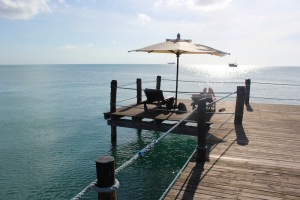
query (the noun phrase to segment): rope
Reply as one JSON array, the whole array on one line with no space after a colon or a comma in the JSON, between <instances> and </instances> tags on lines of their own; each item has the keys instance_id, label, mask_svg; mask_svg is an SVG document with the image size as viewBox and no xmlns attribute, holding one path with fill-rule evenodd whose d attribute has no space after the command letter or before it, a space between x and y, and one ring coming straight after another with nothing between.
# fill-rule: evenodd
<instances>
[{"instance_id":1,"label":"rope","mask_svg":"<svg viewBox=\"0 0 300 200\"><path fill-rule=\"evenodd\" d=\"M143 83L148 83L155 82L157 81L152 81L154 80L150 81L143 81Z\"/></svg>"},{"instance_id":2,"label":"rope","mask_svg":"<svg viewBox=\"0 0 300 200\"><path fill-rule=\"evenodd\" d=\"M198 91L194 92L188 91L182 92L184 91L178 91L178 93L187 94L192 94L199 93L197 94L201 93ZM231 94L231 92L213 92L216 94Z\"/></svg>"},{"instance_id":3,"label":"rope","mask_svg":"<svg viewBox=\"0 0 300 200\"><path fill-rule=\"evenodd\" d=\"M193 157L197 150L197 148L195 148L195 149L192 153L191 155L183 166L177 174L169 186L162 195L159 200L163 200L167 194L170 190L172 186L173 186L175 182L179 177L190 161ZM215 134L216 131L220 129L223 125L227 123L229 120L234 114L232 116L223 123L218 128L214 133L207 136L206 139L207 139L211 136Z\"/></svg>"},{"instance_id":4,"label":"rope","mask_svg":"<svg viewBox=\"0 0 300 200\"><path fill-rule=\"evenodd\" d=\"M235 92L231 93L223 97L208 104L208 106L210 106L228 97L232 95L237 93L238 92Z\"/></svg>"},{"instance_id":5,"label":"rope","mask_svg":"<svg viewBox=\"0 0 300 200\"><path fill-rule=\"evenodd\" d=\"M94 190L99 193L111 192L116 190L118 189L120 184L118 180L116 179L115 178L115 183L114 185L110 187L106 187L102 188L97 186L96 183L97 185L97 179L92 182L85 188L74 197L70 200L78 200L82 197L89 191L93 189Z\"/></svg>"},{"instance_id":6,"label":"rope","mask_svg":"<svg viewBox=\"0 0 300 200\"><path fill-rule=\"evenodd\" d=\"M117 103L126 101L134 99L136 99L136 95L135 97L130 98L117 101Z\"/></svg>"},{"instance_id":7,"label":"rope","mask_svg":"<svg viewBox=\"0 0 300 200\"><path fill-rule=\"evenodd\" d=\"M136 160L139 158L144 156L146 152L150 151L151 150L164 138L169 134L176 128L185 120L198 109L198 106L196 106L187 116L182 119L175 125L170 129L159 137L158 139L154 140L141 150L137 153L131 158L115 170L115 175L116 175L122 170L130 165ZM72 200L78 200L92 188L95 188L96 181L94 181L90 184L74 197ZM222 98L211 103L215 103L235 93L237 92L235 92ZM213 134L227 122L233 115L232 115L229 119L220 126ZM207 138L211 136L212 134L207 137Z\"/></svg>"},{"instance_id":8,"label":"rope","mask_svg":"<svg viewBox=\"0 0 300 200\"><path fill-rule=\"evenodd\" d=\"M213 167L220 159L228 150L236 141L237 139L233 140L232 142L225 150L218 158L211 166L201 178L199 181L200 182L208 173Z\"/></svg>"},{"instance_id":9,"label":"rope","mask_svg":"<svg viewBox=\"0 0 300 200\"><path fill-rule=\"evenodd\" d=\"M215 81L211 82L205 81L199 81L193 80L195 81L185 80L178 80L178 82L190 82L205 83L227 83L234 84L232 83L236 84L245 83L243 82L233 82L235 81L231 82ZM175 81L177 80L171 79L163 79L162 80L171 81Z\"/></svg>"},{"instance_id":10,"label":"rope","mask_svg":"<svg viewBox=\"0 0 300 200\"><path fill-rule=\"evenodd\" d=\"M261 84L270 85L285 86L300 86L299 84L292 84L278 83L274 83L260 82L252 82L250 83Z\"/></svg>"},{"instance_id":11,"label":"rope","mask_svg":"<svg viewBox=\"0 0 300 200\"><path fill-rule=\"evenodd\" d=\"M171 188L174 184L175 182L179 177L182 173L183 171L186 167L190 161L193 157L197 150L197 148L195 148L195 149L192 153L191 155L183 166L177 174L175 178L173 180L169 186L162 195L159 200L163 200L166 195Z\"/></svg>"},{"instance_id":12,"label":"rope","mask_svg":"<svg viewBox=\"0 0 300 200\"><path fill-rule=\"evenodd\" d=\"M94 187L93 185L92 188L93 189L97 192L100 193L104 193L116 191L118 189L120 184L118 180L116 178L115 180L115 184L113 186L109 187L97 187L95 183Z\"/></svg>"},{"instance_id":13,"label":"rope","mask_svg":"<svg viewBox=\"0 0 300 200\"><path fill-rule=\"evenodd\" d=\"M265 99L279 100L287 100L296 101L300 101L300 99L283 99L275 98L261 97L255 97L251 96L251 98Z\"/></svg>"},{"instance_id":14,"label":"rope","mask_svg":"<svg viewBox=\"0 0 300 200\"><path fill-rule=\"evenodd\" d=\"M211 134L210 133L208 137L207 135L207 138L205 139L207 139L211 136L215 134L218 130L226 124L235 114L233 114L224 122Z\"/></svg>"},{"instance_id":15,"label":"rope","mask_svg":"<svg viewBox=\"0 0 300 200\"><path fill-rule=\"evenodd\" d=\"M197 106L193 111L189 113L186 117L181 120L175 125L170 129L158 138L159 139L154 140L141 150L137 153L129 160L124 163L119 167L116 169L115 173L117 174L122 170L128 166L132 163L139 158L144 156L146 152L147 152L153 149L157 143L158 143L170 133L177 127L193 113L197 108Z\"/></svg>"},{"instance_id":16,"label":"rope","mask_svg":"<svg viewBox=\"0 0 300 200\"><path fill-rule=\"evenodd\" d=\"M137 83L135 82L132 83L120 85L119 84L118 89L120 87L132 85Z\"/></svg>"},{"instance_id":17,"label":"rope","mask_svg":"<svg viewBox=\"0 0 300 200\"><path fill-rule=\"evenodd\" d=\"M138 90L135 88L130 88L118 86L117 88L131 90Z\"/></svg>"}]
</instances>

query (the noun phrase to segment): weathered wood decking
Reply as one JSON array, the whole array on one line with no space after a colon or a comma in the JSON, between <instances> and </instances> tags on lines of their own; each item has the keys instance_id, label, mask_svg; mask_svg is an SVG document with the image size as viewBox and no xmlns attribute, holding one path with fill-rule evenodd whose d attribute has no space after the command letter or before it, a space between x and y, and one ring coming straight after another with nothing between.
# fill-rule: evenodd
<instances>
[{"instance_id":1,"label":"weathered wood decking","mask_svg":"<svg viewBox=\"0 0 300 200\"><path fill-rule=\"evenodd\" d=\"M180 99L177 101L186 104L187 112L175 111L171 112L166 110L165 108L159 109L154 105L148 104L148 110L144 112L144 108L143 104L135 105L119 108L115 112L111 113L104 113L104 116L107 120L108 125L119 126L124 127L141 129L146 130L154 130L163 132L167 131L174 126L174 124L186 117L193 109L193 101L190 99ZM188 117L187 120L178 127L171 132L176 133L191 135L197 135L197 115L193 114ZM210 123L212 115L217 121L220 116L214 116L210 113L207 117L207 123ZM231 112L234 112L234 107L233 109Z\"/></svg>"},{"instance_id":2,"label":"weathered wood decking","mask_svg":"<svg viewBox=\"0 0 300 200\"><path fill-rule=\"evenodd\" d=\"M215 132L218 125L223 120L217 120L221 115L215 114L212 119L215 123L208 132L213 133L215 137L208 138L209 161L202 165L192 161L188 165L182 174L170 190L165 199L273 199L300 199L300 106L259 104L252 103L251 107L245 108L243 125L235 127L233 122L233 118L219 130ZM218 103L218 109L224 107L227 112L233 112L234 103ZM224 114L223 119L227 117Z\"/></svg>"}]
</instances>

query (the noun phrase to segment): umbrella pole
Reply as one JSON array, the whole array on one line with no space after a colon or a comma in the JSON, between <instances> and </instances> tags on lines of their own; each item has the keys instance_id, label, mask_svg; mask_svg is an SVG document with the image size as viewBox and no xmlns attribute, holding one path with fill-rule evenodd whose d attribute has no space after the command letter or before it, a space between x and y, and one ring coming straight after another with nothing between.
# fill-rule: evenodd
<instances>
[{"instance_id":1,"label":"umbrella pole","mask_svg":"<svg viewBox=\"0 0 300 200\"><path fill-rule=\"evenodd\" d=\"M177 100L178 86L178 78L179 64L179 58L180 54L178 53L176 53L177 59L177 65L176 80L176 87L175 98L175 102L174 107L177 108Z\"/></svg>"}]
</instances>

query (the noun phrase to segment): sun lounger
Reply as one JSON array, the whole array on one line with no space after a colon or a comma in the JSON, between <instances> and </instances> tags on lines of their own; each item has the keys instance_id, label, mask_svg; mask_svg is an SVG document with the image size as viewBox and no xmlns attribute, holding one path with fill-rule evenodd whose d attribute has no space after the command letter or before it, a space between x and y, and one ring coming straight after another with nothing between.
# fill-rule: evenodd
<instances>
[{"instance_id":1,"label":"sun lounger","mask_svg":"<svg viewBox=\"0 0 300 200\"><path fill-rule=\"evenodd\" d=\"M215 112L216 107L216 103L211 103L214 102L216 99L216 97L210 94L192 94L192 97L191 97L193 101L193 108L196 105L198 100L201 99L205 98L207 103L207 106L210 111L214 110Z\"/></svg>"},{"instance_id":2,"label":"sun lounger","mask_svg":"<svg viewBox=\"0 0 300 200\"><path fill-rule=\"evenodd\" d=\"M171 97L165 98L163 94L162 90L156 89L150 89L146 88L144 91L144 92L146 96L147 100L142 102L144 104L144 108L145 112L147 109L148 111L147 104L153 104L157 106L159 108L161 108L162 105L166 105L167 110L168 109L172 109L173 107L174 101L174 97Z\"/></svg>"}]
</instances>

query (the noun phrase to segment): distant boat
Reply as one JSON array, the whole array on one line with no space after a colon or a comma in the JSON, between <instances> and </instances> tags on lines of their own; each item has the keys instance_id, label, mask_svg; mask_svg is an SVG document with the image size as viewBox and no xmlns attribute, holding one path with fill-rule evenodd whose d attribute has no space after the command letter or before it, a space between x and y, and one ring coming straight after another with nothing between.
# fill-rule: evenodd
<instances>
[{"instance_id":1,"label":"distant boat","mask_svg":"<svg viewBox=\"0 0 300 200\"><path fill-rule=\"evenodd\" d=\"M236 61L236 59L234 63L229 63L229 67L237 67L238 65Z\"/></svg>"},{"instance_id":2,"label":"distant boat","mask_svg":"<svg viewBox=\"0 0 300 200\"><path fill-rule=\"evenodd\" d=\"M175 64L175 62L169 62L166 64Z\"/></svg>"},{"instance_id":3,"label":"distant boat","mask_svg":"<svg viewBox=\"0 0 300 200\"><path fill-rule=\"evenodd\" d=\"M237 63L229 63L229 67L237 67Z\"/></svg>"}]
</instances>

